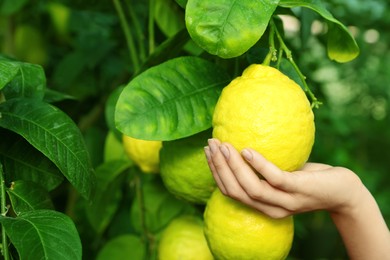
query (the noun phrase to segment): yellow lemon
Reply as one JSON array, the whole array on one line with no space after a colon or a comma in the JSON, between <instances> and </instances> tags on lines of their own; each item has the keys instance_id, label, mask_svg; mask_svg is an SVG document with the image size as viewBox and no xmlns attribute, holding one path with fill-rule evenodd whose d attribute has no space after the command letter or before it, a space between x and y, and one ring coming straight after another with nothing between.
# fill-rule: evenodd
<instances>
[{"instance_id":1,"label":"yellow lemon","mask_svg":"<svg viewBox=\"0 0 390 260\"><path fill-rule=\"evenodd\" d=\"M224 88L216 105L213 117L213 137L231 143L236 149L241 150L247 146L256 150L283 170L292 171L301 167L308 160L314 141L315 130L314 117L310 103L301 87L278 70L272 67L257 64L253 64L246 69L241 76L233 80L229 85Z\"/></svg>"},{"instance_id":2,"label":"yellow lemon","mask_svg":"<svg viewBox=\"0 0 390 260\"><path fill-rule=\"evenodd\" d=\"M158 260L212 260L213 257L208 247L203 231L203 220L197 217L189 215L186 215L175 218L170 223L163 232L158 247Z\"/></svg>"},{"instance_id":3,"label":"yellow lemon","mask_svg":"<svg viewBox=\"0 0 390 260\"><path fill-rule=\"evenodd\" d=\"M211 131L206 131L184 138L172 141L164 142L160 154L161 178L168 191L169 191L177 197L196 204L205 204L208 199L215 188L216 184L213 178L204 154L204 146L207 145L207 141L211 136Z\"/></svg>"},{"instance_id":4,"label":"yellow lemon","mask_svg":"<svg viewBox=\"0 0 390 260\"><path fill-rule=\"evenodd\" d=\"M234 260L238 259L243 260L278 260L285 259L290 251L293 239L294 229L293 217L289 217L281 219L273 219L266 216L259 212L223 195L218 189L216 189L207 204L204 214L204 231L210 249L216 259L225 260Z\"/></svg>"},{"instance_id":5,"label":"yellow lemon","mask_svg":"<svg viewBox=\"0 0 390 260\"><path fill-rule=\"evenodd\" d=\"M154 141L137 139L129 136L123 135L123 144L125 151L127 155L135 164L139 166L142 171L146 173L158 173L159 171L160 160L159 156L159 152L162 146L162 141Z\"/></svg>"}]
</instances>

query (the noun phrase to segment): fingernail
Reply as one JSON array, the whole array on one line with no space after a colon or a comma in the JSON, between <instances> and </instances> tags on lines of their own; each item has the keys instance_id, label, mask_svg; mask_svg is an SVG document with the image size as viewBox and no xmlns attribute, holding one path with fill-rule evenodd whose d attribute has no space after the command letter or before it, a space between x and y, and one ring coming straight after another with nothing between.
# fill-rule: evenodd
<instances>
[{"instance_id":1,"label":"fingernail","mask_svg":"<svg viewBox=\"0 0 390 260\"><path fill-rule=\"evenodd\" d=\"M253 156L251 152L249 150L245 149L243 149L241 153L244 158L248 161L252 160Z\"/></svg>"},{"instance_id":2,"label":"fingernail","mask_svg":"<svg viewBox=\"0 0 390 260\"><path fill-rule=\"evenodd\" d=\"M211 158L210 153L210 149L207 145L206 147L205 145L204 150L207 160L210 160Z\"/></svg>"},{"instance_id":3,"label":"fingernail","mask_svg":"<svg viewBox=\"0 0 390 260\"><path fill-rule=\"evenodd\" d=\"M216 145L214 140L212 139L208 139L209 149L210 147L211 154L215 154L217 151L217 145Z\"/></svg>"},{"instance_id":4,"label":"fingernail","mask_svg":"<svg viewBox=\"0 0 390 260\"><path fill-rule=\"evenodd\" d=\"M228 148L224 145L220 145L219 148L221 152L226 159L229 159L230 154Z\"/></svg>"}]
</instances>

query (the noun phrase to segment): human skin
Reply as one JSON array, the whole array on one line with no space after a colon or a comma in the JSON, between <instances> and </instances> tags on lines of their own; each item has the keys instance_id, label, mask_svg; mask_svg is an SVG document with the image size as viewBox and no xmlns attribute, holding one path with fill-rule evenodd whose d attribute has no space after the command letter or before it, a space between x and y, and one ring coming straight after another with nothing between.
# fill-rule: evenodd
<instances>
[{"instance_id":1,"label":"human skin","mask_svg":"<svg viewBox=\"0 0 390 260\"><path fill-rule=\"evenodd\" d=\"M243 203L273 218L281 218L299 213L320 210L328 211L342 238L350 259L355 260L383 260L390 259L390 232L374 198L355 173L346 168L317 163L306 163L300 170L292 172L283 171L252 149L246 148L239 153L230 143L223 143L214 138L209 140L205 150L206 157L213 176L219 188L223 194Z\"/></svg>"}]
</instances>

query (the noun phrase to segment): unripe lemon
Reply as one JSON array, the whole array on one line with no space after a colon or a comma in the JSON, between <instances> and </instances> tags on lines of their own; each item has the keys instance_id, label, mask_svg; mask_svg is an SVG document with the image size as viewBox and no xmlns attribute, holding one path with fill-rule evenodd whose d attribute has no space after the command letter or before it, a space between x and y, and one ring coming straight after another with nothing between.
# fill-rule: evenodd
<instances>
[{"instance_id":1,"label":"unripe lemon","mask_svg":"<svg viewBox=\"0 0 390 260\"><path fill-rule=\"evenodd\" d=\"M285 259L290 251L293 239L294 229L294 224L292 216L281 219L273 219L266 216L256 210L223 195L218 188L213 193L206 206L204 214L204 231L210 249L216 259L223 260L236 260L234 259L247 260L257 259L266 260L278 260Z\"/></svg>"},{"instance_id":2,"label":"unripe lemon","mask_svg":"<svg viewBox=\"0 0 390 260\"><path fill-rule=\"evenodd\" d=\"M207 145L207 141L211 136L211 131L204 131L197 134L184 138L172 141L163 142L163 146L160 153L161 163L160 161L161 177L166 188L169 191L177 197L196 204L205 204L215 189L216 185L204 154L204 146Z\"/></svg>"},{"instance_id":3,"label":"unripe lemon","mask_svg":"<svg viewBox=\"0 0 390 260\"><path fill-rule=\"evenodd\" d=\"M310 103L301 87L274 67L255 64L248 67L241 76L233 80L229 85L224 88L216 105L213 117L213 137L217 138L223 142L229 142L239 151L246 147L254 148L266 158L283 170L290 171L299 169L307 160L310 154L314 141L315 130L314 117Z\"/></svg>"},{"instance_id":4,"label":"unripe lemon","mask_svg":"<svg viewBox=\"0 0 390 260\"><path fill-rule=\"evenodd\" d=\"M159 171L160 162L159 153L162 146L162 141L154 141L137 139L129 136L123 135L123 144L125 151L127 155L135 164L139 166L142 171L146 173L158 173Z\"/></svg>"},{"instance_id":5,"label":"unripe lemon","mask_svg":"<svg viewBox=\"0 0 390 260\"><path fill-rule=\"evenodd\" d=\"M202 219L190 215L186 215L175 218L170 223L163 232L158 247L158 260L213 260L213 257L208 247L203 231L203 223Z\"/></svg>"}]
</instances>

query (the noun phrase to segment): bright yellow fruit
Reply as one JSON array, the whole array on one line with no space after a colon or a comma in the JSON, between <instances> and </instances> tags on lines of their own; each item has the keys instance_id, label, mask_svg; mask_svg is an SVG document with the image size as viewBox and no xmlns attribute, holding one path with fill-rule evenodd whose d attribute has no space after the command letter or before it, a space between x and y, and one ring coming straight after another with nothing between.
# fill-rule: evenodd
<instances>
[{"instance_id":1,"label":"bright yellow fruit","mask_svg":"<svg viewBox=\"0 0 390 260\"><path fill-rule=\"evenodd\" d=\"M288 171L297 170L306 162L310 154L314 141L315 130L314 117L310 104L304 92L299 85L276 69L268 66L253 64L248 67L241 76L233 80L229 85L224 88L216 105L213 117L213 137L217 138L224 142L229 142L239 151L247 147L253 148L282 169Z\"/></svg>"},{"instance_id":2,"label":"bright yellow fruit","mask_svg":"<svg viewBox=\"0 0 390 260\"><path fill-rule=\"evenodd\" d=\"M208 247L203 231L203 220L194 216L187 215L185 216L181 216L171 221L167 228L163 231L158 248L158 260L212 260L213 257Z\"/></svg>"},{"instance_id":3,"label":"bright yellow fruit","mask_svg":"<svg viewBox=\"0 0 390 260\"><path fill-rule=\"evenodd\" d=\"M164 142L160 154L161 177L167 190L169 191L177 197L196 204L205 204L211 195L216 186L216 185L204 154L204 148L207 144L207 140L211 137L211 131L205 131L195 135L185 138L172 141Z\"/></svg>"},{"instance_id":4,"label":"bright yellow fruit","mask_svg":"<svg viewBox=\"0 0 390 260\"><path fill-rule=\"evenodd\" d=\"M210 249L216 259L223 260L278 260L285 259L290 251L293 239L294 229L294 224L292 216L281 219L273 219L266 216L259 212L223 195L217 188L207 203L204 215L204 231Z\"/></svg>"},{"instance_id":5,"label":"bright yellow fruit","mask_svg":"<svg viewBox=\"0 0 390 260\"><path fill-rule=\"evenodd\" d=\"M137 139L129 136L123 135L123 143L125 151L127 155L135 164L139 166L142 171L146 173L158 173L160 164L159 152L162 146L162 141L153 141Z\"/></svg>"}]
</instances>

